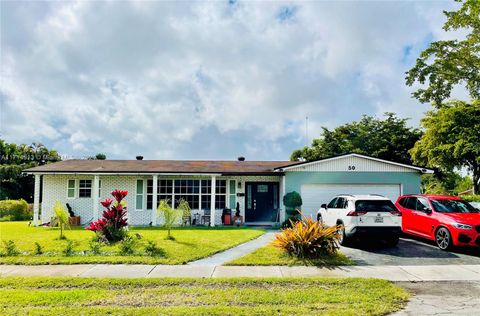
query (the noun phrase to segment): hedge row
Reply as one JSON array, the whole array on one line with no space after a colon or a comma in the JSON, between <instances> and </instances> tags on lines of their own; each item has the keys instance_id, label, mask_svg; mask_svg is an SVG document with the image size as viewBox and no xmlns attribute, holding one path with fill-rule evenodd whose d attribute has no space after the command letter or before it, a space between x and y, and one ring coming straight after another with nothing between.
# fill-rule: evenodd
<instances>
[{"instance_id":1,"label":"hedge row","mask_svg":"<svg viewBox=\"0 0 480 316\"><path fill-rule=\"evenodd\" d=\"M461 195L460 197L470 202L480 202L480 194L476 194L478 195Z\"/></svg>"},{"instance_id":2,"label":"hedge row","mask_svg":"<svg viewBox=\"0 0 480 316\"><path fill-rule=\"evenodd\" d=\"M14 221L27 220L32 218L32 209L26 201L22 199L18 200L0 200L0 221Z\"/></svg>"}]
</instances>

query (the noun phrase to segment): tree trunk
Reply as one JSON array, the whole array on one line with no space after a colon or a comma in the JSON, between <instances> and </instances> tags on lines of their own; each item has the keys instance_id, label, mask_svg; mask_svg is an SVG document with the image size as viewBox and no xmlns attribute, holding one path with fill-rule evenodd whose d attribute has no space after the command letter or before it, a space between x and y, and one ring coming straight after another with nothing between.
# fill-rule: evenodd
<instances>
[{"instance_id":1,"label":"tree trunk","mask_svg":"<svg viewBox=\"0 0 480 316\"><path fill-rule=\"evenodd\" d=\"M480 172L479 170L475 170L473 176L473 194L480 194Z\"/></svg>"}]
</instances>

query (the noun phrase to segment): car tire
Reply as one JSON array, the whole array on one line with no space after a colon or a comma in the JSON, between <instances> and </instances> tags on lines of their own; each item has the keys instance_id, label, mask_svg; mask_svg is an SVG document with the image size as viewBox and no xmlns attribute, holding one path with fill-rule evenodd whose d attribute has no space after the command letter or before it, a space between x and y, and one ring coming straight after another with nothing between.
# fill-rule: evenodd
<instances>
[{"instance_id":1,"label":"car tire","mask_svg":"<svg viewBox=\"0 0 480 316\"><path fill-rule=\"evenodd\" d=\"M399 242L399 238L398 236L396 237L392 237L386 240L386 244L390 247L396 247Z\"/></svg>"},{"instance_id":2,"label":"car tire","mask_svg":"<svg viewBox=\"0 0 480 316\"><path fill-rule=\"evenodd\" d=\"M349 241L349 239L346 235L344 226L338 231L339 237L338 241L340 245L344 246L348 245ZM344 225L340 223L339 225Z\"/></svg>"},{"instance_id":3,"label":"car tire","mask_svg":"<svg viewBox=\"0 0 480 316\"><path fill-rule=\"evenodd\" d=\"M435 241L439 249L440 249L444 251L451 249L452 245L452 238L450 233L447 228L443 227L440 227L436 230L435 235Z\"/></svg>"}]
</instances>

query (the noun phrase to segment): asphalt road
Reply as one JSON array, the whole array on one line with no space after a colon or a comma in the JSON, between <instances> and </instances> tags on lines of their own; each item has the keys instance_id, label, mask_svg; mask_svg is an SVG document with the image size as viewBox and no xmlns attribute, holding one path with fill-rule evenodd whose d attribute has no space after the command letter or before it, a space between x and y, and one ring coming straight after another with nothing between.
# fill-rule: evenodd
<instances>
[{"instance_id":1,"label":"asphalt road","mask_svg":"<svg viewBox=\"0 0 480 316\"><path fill-rule=\"evenodd\" d=\"M458 248L448 252L440 250L431 242L420 239L407 237L401 239L396 247L387 247L383 244L379 242L358 242L348 247L341 247L340 251L355 261L357 265L431 265L474 264L480 264L480 248Z\"/></svg>"},{"instance_id":2,"label":"asphalt road","mask_svg":"<svg viewBox=\"0 0 480 316\"><path fill-rule=\"evenodd\" d=\"M480 314L480 282L468 281L470 282L445 282L397 282L397 284L414 294L404 310L393 315L399 316L435 315L466 315L471 316Z\"/></svg>"}]
</instances>

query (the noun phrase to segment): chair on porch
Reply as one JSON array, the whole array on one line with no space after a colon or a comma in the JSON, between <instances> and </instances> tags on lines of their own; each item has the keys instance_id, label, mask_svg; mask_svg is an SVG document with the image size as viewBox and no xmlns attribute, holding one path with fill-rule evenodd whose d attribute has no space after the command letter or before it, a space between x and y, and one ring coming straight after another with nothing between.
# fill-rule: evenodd
<instances>
[{"instance_id":1,"label":"chair on porch","mask_svg":"<svg viewBox=\"0 0 480 316\"><path fill-rule=\"evenodd\" d=\"M211 218L211 213L210 209L203 209L204 213L201 218L203 218L202 219L201 223L206 226L210 226Z\"/></svg>"}]
</instances>

